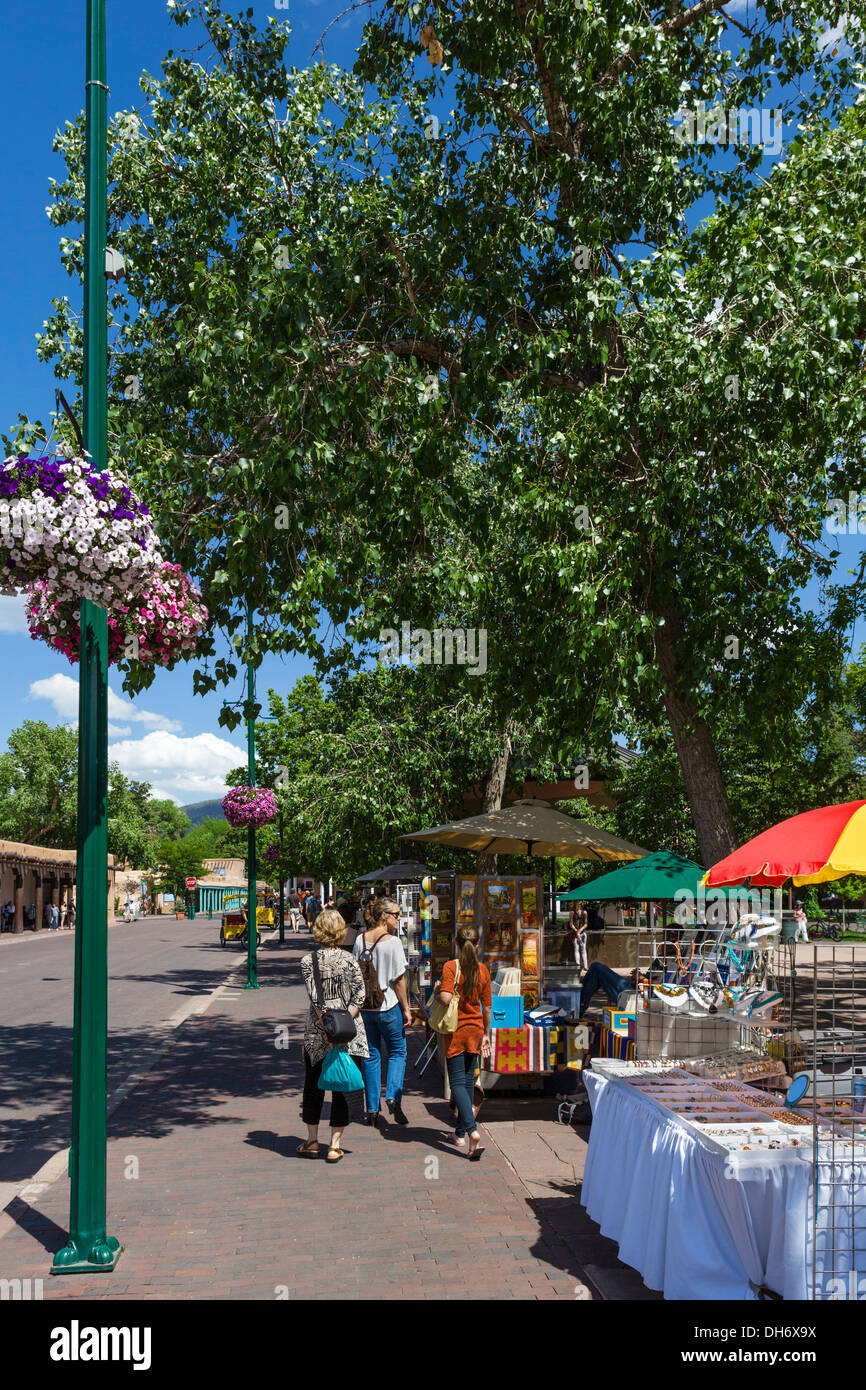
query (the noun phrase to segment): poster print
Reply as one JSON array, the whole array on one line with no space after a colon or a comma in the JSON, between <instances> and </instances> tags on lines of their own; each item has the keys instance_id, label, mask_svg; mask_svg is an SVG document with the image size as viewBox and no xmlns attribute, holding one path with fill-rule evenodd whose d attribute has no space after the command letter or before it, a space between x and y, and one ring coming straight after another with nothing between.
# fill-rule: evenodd
<instances>
[{"instance_id":1,"label":"poster print","mask_svg":"<svg viewBox=\"0 0 866 1390\"><path fill-rule=\"evenodd\" d=\"M512 953L516 952L517 942L517 931L516 922L510 919L490 918L485 925L485 938L489 950L499 950Z\"/></svg>"},{"instance_id":2,"label":"poster print","mask_svg":"<svg viewBox=\"0 0 866 1390\"><path fill-rule=\"evenodd\" d=\"M537 978L539 969L539 947L538 936L536 932L530 932L522 935L520 944L521 966L524 975L531 978Z\"/></svg>"},{"instance_id":3,"label":"poster print","mask_svg":"<svg viewBox=\"0 0 866 1390\"><path fill-rule=\"evenodd\" d=\"M471 877L458 880L457 916L459 921L475 922L475 902L476 880Z\"/></svg>"},{"instance_id":4,"label":"poster print","mask_svg":"<svg viewBox=\"0 0 866 1390\"><path fill-rule=\"evenodd\" d=\"M483 959L487 967L492 979L496 978L497 971L501 969L514 969L516 966L516 956L514 952L503 953L499 952L494 953L484 952Z\"/></svg>"},{"instance_id":5,"label":"poster print","mask_svg":"<svg viewBox=\"0 0 866 1390\"><path fill-rule=\"evenodd\" d=\"M438 898L450 904L453 891L453 883L451 879L436 879L434 882L434 892Z\"/></svg>"},{"instance_id":6,"label":"poster print","mask_svg":"<svg viewBox=\"0 0 866 1390\"><path fill-rule=\"evenodd\" d=\"M512 914L516 911L515 885L514 881L490 881L485 884L485 914Z\"/></svg>"},{"instance_id":7,"label":"poster print","mask_svg":"<svg viewBox=\"0 0 866 1390\"><path fill-rule=\"evenodd\" d=\"M538 887L536 882L521 883L521 914L523 927L537 927L539 923L538 912Z\"/></svg>"}]
</instances>

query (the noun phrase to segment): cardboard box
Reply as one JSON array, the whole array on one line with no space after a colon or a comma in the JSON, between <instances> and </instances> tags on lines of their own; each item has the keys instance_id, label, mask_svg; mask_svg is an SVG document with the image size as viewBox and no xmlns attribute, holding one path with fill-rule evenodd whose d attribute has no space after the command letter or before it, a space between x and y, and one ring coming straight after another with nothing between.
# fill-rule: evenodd
<instances>
[{"instance_id":1,"label":"cardboard box","mask_svg":"<svg viewBox=\"0 0 866 1390\"><path fill-rule=\"evenodd\" d=\"M612 1031L627 1037L635 1035L629 1029L634 1026L636 1016L634 1012L628 1012L615 1009L611 1007L605 1007L602 1011L602 1017L603 1025Z\"/></svg>"}]
</instances>

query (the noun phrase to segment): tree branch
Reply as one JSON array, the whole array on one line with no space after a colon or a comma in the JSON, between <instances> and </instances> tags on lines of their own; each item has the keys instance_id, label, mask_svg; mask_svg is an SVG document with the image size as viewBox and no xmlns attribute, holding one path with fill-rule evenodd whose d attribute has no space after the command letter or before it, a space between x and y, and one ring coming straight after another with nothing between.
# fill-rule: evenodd
<instances>
[{"instance_id":1,"label":"tree branch","mask_svg":"<svg viewBox=\"0 0 866 1390\"><path fill-rule=\"evenodd\" d=\"M536 146L546 151L548 147L548 138L535 130L530 123L496 88L481 86L479 91L504 108L509 117L520 129L524 131Z\"/></svg>"},{"instance_id":2,"label":"tree branch","mask_svg":"<svg viewBox=\"0 0 866 1390\"><path fill-rule=\"evenodd\" d=\"M721 9L730 0L698 0L698 2L679 14L665 21L660 27L659 31L663 36L668 37L694 25L708 13ZM643 55L643 50L639 47L634 47L622 54L609 66L596 85L602 90L615 82L630 65Z\"/></svg>"}]
</instances>

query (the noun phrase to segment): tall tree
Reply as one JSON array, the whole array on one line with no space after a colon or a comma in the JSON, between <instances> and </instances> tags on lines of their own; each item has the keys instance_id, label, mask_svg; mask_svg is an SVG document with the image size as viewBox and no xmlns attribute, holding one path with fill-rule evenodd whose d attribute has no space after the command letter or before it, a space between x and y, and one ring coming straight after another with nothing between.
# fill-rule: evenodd
<instances>
[{"instance_id":1,"label":"tall tree","mask_svg":"<svg viewBox=\"0 0 866 1390\"><path fill-rule=\"evenodd\" d=\"M262 724L257 732L257 755L263 778L276 787L283 810L287 873L310 872L344 882L398 857L401 834L461 815L467 790L479 781L497 750L496 735L489 732L485 709L439 670L396 667L337 677L326 693L311 676L301 679L285 699L270 691L269 699L272 722ZM425 845L434 866L454 862L453 850ZM276 825L270 825L267 838L277 844ZM242 782L243 768L229 777Z\"/></svg>"},{"instance_id":2,"label":"tall tree","mask_svg":"<svg viewBox=\"0 0 866 1390\"><path fill-rule=\"evenodd\" d=\"M859 56L821 41L822 26L845 26L854 54L862 51L861 8L814 0L756 5L743 24L712 0L685 7L557 0L464 0L430 6L392 0L367 27L354 76L327 66L286 70L287 30L225 15L216 0L173 7L178 25L198 14L216 51L214 63L171 54L160 79L144 78L148 118L126 112L112 126L111 234L128 258L127 292L114 294L113 441L152 496L174 557L202 578L208 603L245 660L270 649L319 651L322 609L342 628L347 645L408 614L424 626L486 624L499 653L487 678L500 746L510 711L524 718L540 692L560 711L549 736L571 728L606 741L629 709L660 702L666 712L704 859L718 859L737 839L713 728L721 710L758 709L767 634L781 652L805 626L810 645L845 629L860 595L833 595L824 631L801 615L791 595L811 576L828 577L832 558L817 543L829 495L860 479L862 421L864 127ZM66 378L80 376L80 327L69 303L58 302L40 345ZM57 139L70 173L56 188L52 216L59 227L81 218L81 128L77 122ZM747 113L802 131L768 175ZM728 149L695 137L703 102L722 109ZM236 674L236 662L217 661L196 673L200 690ZM61 251L71 274L81 272L81 239L66 238ZM258 614L251 639L244 639L242 599Z\"/></svg>"}]
</instances>

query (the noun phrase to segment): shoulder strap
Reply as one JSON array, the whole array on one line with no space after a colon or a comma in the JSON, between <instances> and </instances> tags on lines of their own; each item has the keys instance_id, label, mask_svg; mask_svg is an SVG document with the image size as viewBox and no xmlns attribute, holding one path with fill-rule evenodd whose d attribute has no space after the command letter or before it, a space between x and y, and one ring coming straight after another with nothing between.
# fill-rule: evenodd
<instances>
[{"instance_id":1,"label":"shoulder strap","mask_svg":"<svg viewBox=\"0 0 866 1390\"><path fill-rule=\"evenodd\" d=\"M318 1000L313 1001L321 1011L324 1006L324 994L318 958L318 950L315 946L311 954L313 972L316 991L319 997Z\"/></svg>"}]
</instances>

